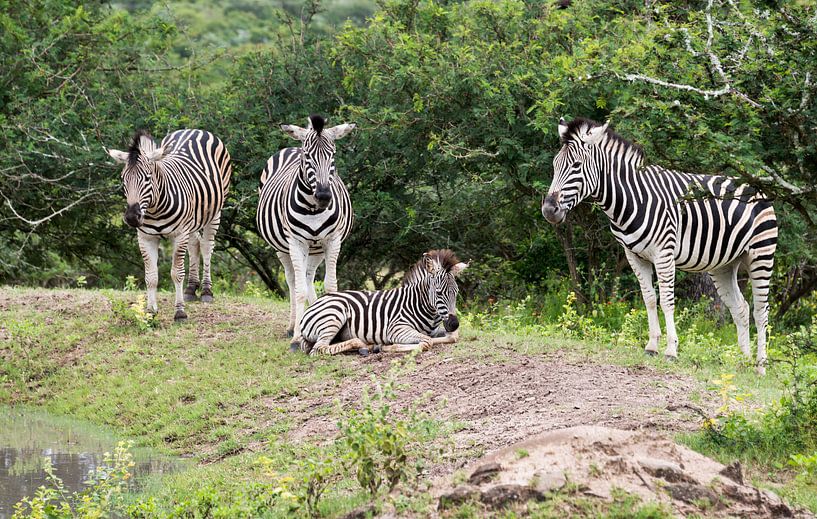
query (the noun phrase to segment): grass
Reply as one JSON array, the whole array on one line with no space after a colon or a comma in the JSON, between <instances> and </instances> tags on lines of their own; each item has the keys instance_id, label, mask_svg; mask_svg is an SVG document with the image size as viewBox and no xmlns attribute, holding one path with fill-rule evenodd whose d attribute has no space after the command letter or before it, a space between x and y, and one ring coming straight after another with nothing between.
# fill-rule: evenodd
<instances>
[{"instance_id":1,"label":"grass","mask_svg":"<svg viewBox=\"0 0 817 519\"><path fill-rule=\"evenodd\" d=\"M302 415L323 416L328 424L336 419L336 410L325 403L306 410L301 406L317 394L339 395L350 378L363 378L372 373L371 365L352 362L349 357L315 358L290 354L284 332L289 308L286 302L254 297L220 297L211 305L189 304L189 321L178 325L172 322L172 294L160 293L160 313L156 321L143 328L110 302L131 303L138 300L139 292L1 288L0 295L0 404L28 406L111 428L140 445L191 457L198 463L188 471L148 482L138 498L166 514L193 504L220 503L237 514L253 504L252 487L259 482L275 484L279 474L297 474L299 460L331 454L330 439L309 435L295 442ZM736 351L732 326L716 327L692 314L679 316L679 329L694 330L682 337L679 360L672 364L660 357L644 357L641 340L647 333L630 320L631 332L611 339L608 331L594 331L594 322L585 322L582 333L560 328L558 323L544 325L518 309L489 315L473 312L463 317L462 346L446 352L452 363L469 358L487 364L503 363L509 352L531 355L557 355L566 362L615 364L640 369L643 365L662 373L686 373L699 380L695 397L706 403L717 397L707 388L722 372L736 373L735 386L750 395L746 405L759 408L777 400L783 392L782 373L773 365L766 378L758 378ZM609 507L567 495L530 510L534 517L558 516L558 510L571 510L577 515L619 517L627 507L644 517L663 517L664 511L624 496ZM750 474L763 485L774 487L793 501L817 509L812 487L793 480L790 469L769 463L750 463ZM368 501L366 495L346 477L321 502L320 514L334 517ZM419 515L435 505L422 492L392 502L393 507ZM452 421L435 422L429 437L443 440L463 425ZM694 435L679 438L686 444L715 456ZM463 449L460 456L477 457L482 448ZM468 505L456 513L468 517ZM277 513L288 515L283 504ZM269 461L259 466L259 456Z\"/></svg>"}]
</instances>

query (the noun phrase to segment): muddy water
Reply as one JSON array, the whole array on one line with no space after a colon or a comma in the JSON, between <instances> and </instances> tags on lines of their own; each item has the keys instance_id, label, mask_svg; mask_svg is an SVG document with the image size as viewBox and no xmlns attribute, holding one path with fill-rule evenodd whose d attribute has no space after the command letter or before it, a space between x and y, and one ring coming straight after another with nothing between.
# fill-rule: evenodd
<instances>
[{"instance_id":1,"label":"muddy water","mask_svg":"<svg viewBox=\"0 0 817 519\"><path fill-rule=\"evenodd\" d=\"M14 504L26 496L32 497L41 485L49 486L44 469L44 459L48 458L53 466L55 475L61 479L69 493L83 490L89 473L95 470L103 461L105 452L112 452L119 439L109 433L84 423L21 408L0 407L0 519L12 517ZM146 449L133 449L136 465L132 471L137 485L150 474L164 474L177 471L184 467L184 461L162 455Z\"/></svg>"}]
</instances>

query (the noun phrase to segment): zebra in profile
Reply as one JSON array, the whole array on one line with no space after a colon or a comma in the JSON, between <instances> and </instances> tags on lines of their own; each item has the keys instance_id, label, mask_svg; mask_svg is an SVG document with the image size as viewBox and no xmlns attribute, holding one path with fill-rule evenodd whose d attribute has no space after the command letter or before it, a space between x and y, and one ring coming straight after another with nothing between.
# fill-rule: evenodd
<instances>
[{"instance_id":1,"label":"zebra in profile","mask_svg":"<svg viewBox=\"0 0 817 519\"><path fill-rule=\"evenodd\" d=\"M588 197L607 214L614 237L624 247L627 258L639 281L648 314L649 340L645 349L648 354L656 354L661 333L652 276L653 265L657 274L661 306L664 313L667 333L666 358L676 359L678 341L674 319L674 292L675 270L709 273L723 302L729 309L737 328L738 343L744 355L751 357L749 337L749 307L742 295L737 280L738 269L746 269L751 280L757 336L757 372L765 374L769 286L777 240L777 224L772 204L749 187L727 177L683 173L656 166L646 166L641 148L627 141L603 125L587 119L577 118L567 124L562 118L558 127L562 148L553 160L554 176L549 190L542 203L542 215L552 224L561 223L572 208Z\"/></svg>"},{"instance_id":2,"label":"zebra in profile","mask_svg":"<svg viewBox=\"0 0 817 519\"><path fill-rule=\"evenodd\" d=\"M127 204L123 219L127 225L136 228L140 250L144 261L148 312L157 313L156 291L158 282L158 257L159 239L164 236L173 240L173 252L171 274L175 287L175 321L186 320L184 302L196 300L196 292L201 286L201 302L213 302L211 275L211 257L224 201L228 191L232 168L230 156L222 141L210 133L202 130L186 129L168 134L158 147L148 132L139 130L134 136L128 151L108 150L108 154L118 162L123 163L122 177ZM182 295L184 277L184 257L188 250L190 257L188 286ZM202 280L199 280L199 260L203 260Z\"/></svg>"},{"instance_id":3,"label":"zebra in profile","mask_svg":"<svg viewBox=\"0 0 817 519\"><path fill-rule=\"evenodd\" d=\"M408 272L401 287L384 291L342 291L324 295L307 309L300 324L301 335L295 337L302 351L311 354L336 354L356 349L365 354L371 344L381 347L382 351L393 352L424 350L435 344L454 343L459 323L456 313L457 284L455 279L468 265L459 261L450 249L428 251ZM449 334L444 337L437 337L435 332L441 323Z\"/></svg>"},{"instance_id":4,"label":"zebra in profile","mask_svg":"<svg viewBox=\"0 0 817 519\"><path fill-rule=\"evenodd\" d=\"M342 241L349 235L354 221L354 216L348 191L335 169L335 141L347 135L355 128L355 124L343 124L325 129L325 119L318 115L310 115L307 128L290 125L281 125L282 130L302 143L300 148L286 148L269 158L261 177L259 192L260 196L257 212L257 227L262 237L277 250L277 255L283 266L290 294L290 313L288 336L298 336L298 327L306 302L312 303L316 298L314 278L319 265L325 260L325 290L329 293L337 291L336 267Z\"/></svg>"}]
</instances>

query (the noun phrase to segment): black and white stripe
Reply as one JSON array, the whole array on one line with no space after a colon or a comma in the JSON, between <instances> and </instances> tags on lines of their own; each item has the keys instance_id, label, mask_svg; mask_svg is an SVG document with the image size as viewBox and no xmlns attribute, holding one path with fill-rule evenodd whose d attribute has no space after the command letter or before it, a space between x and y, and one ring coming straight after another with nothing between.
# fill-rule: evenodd
<instances>
[{"instance_id":1,"label":"black and white stripe","mask_svg":"<svg viewBox=\"0 0 817 519\"><path fill-rule=\"evenodd\" d=\"M738 331L738 343L743 353L750 357L749 330L749 307L741 293L737 281L738 269L745 268L751 280L757 333L757 364L759 373L765 373L766 351L766 329L768 322L768 294L777 240L777 224L772 204L752 188L727 177L692 174L668 170L659 166L645 166L642 150L596 122L579 118L567 123L561 120L558 128L563 147L555 158L553 182L542 204L542 213L550 223L560 223L574 206L588 197L607 213L614 237L624 246L627 257L640 283L649 318L650 338L646 348L648 353L656 353L661 333L652 278L653 264L658 276L660 303L665 316L667 332L666 356L676 358L678 341L674 321L674 292L675 270L710 273L721 298L730 310Z\"/></svg>"},{"instance_id":2,"label":"black and white stripe","mask_svg":"<svg viewBox=\"0 0 817 519\"><path fill-rule=\"evenodd\" d=\"M296 339L303 351L312 354L334 354L356 349L364 349L371 345L381 345L384 351L407 351L426 348L433 344L454 342L459 324L456 315L457 284L455 277L468 266L458 261L453 252L447 249L430 251L408 272L401 287L384 291L342 291L324 295L307 309L300 324L301 336ZM434 332L442 322L448 333L448 337L434 338Z\"/></svg>"},{"instance_id":3,"label":"black and white stripe","mask_svg":"<svg viewBox=\"0 0 817 519\"><path fill-rule=\"evenodd\" d=\"M354 221L354 215L348 191L335 169L335 141L345 136L355 128L355 124L344 124L324 129L325 121L321 116L311 115L307 128L282 124L281 129L302 142L301 148L285 148L269 159L261 177L260 196L257 213L257 224L260 235L275 248L284 268L290 295L290 313L289 332L297 335L297 325L303 314L306 302L312 303L315 299L314 276L320 264L326 260L325 288L328 293L337 291L336 265L342 241L349 235Z\"/></svg>"},{"instance_id":4,"label":"black and white stripe","mask_svg":"<svg viewBox=\"0 0 817 519\"><path fill-rule=\"evenodd\" d=\"M188 129L173 132L165 137L158 147L148 132L140 131L135 134L128 151L108 150L110 156L126 165L121 173L128 206L123 218L127 224L138 229L138 239L145 266L148 309L155 313L158 309L156 301L158 247L160 237L167 237L173 240L173 257L171 275L176 288L175 320L185 319L184 301L196 300L196 292L200 285L202 301L212 301L210 260L225 198L227 194L232 170L230 156L222 141L210 133L202 130ZM184 277L184 256L188 250L190 254L190 270L188 288L182 293ZM199 261L203 259L203 277L199 282Z\"/></svg>"}]
</instances>

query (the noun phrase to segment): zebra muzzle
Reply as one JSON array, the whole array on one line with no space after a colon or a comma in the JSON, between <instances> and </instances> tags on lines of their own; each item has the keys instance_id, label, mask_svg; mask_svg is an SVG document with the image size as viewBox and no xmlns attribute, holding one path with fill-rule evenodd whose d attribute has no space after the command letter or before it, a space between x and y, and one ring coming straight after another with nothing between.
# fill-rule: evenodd
<instances>
[{"instance_id":1,"label":"zebra muzzle","mask_svg":"<svg viewBox=\"0 0 817 519\"><path fill-rule=\"evenodd\" d=\"M459 322L457 316L454 314L449 314L447 318L443 322L444 327L446 331L450 333L456 331L459 326Z\"/></svg>"},{"instance_id":2,"label":"zebra muzzle","mask_svg":"<svg viewBox=\"0 0 817 519\"><path fill-rule=\"evenodd\" d=\"M136 228L141 227L144 221L144 216L140 207L139 204L133 204L129 205L123 216L124 222L128 225Z\"/></svg>"},{"instance_id":3,"label":"zebra muzzle","mask_svg":"<svg viewBox=\"0 0 817 519\"><path fill-rule=\"evenodd\" d=\"M565 220L565 211L559 207L556 197L554 195L550 195L544 198L542 206L542 214L547 221L552 224L558 224Z\"/></svg>"}]
</instances>

